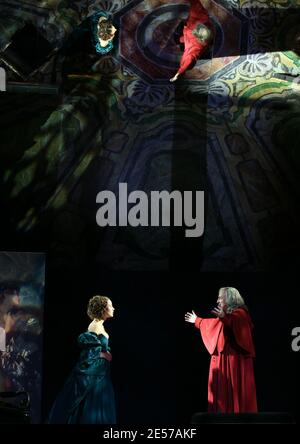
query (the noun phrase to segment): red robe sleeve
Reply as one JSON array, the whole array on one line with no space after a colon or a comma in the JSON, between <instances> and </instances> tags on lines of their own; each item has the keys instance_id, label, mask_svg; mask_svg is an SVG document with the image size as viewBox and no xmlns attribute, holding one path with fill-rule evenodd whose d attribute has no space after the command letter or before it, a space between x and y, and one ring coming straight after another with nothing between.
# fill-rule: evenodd
<instances>
[{"instance_id":1,"label":"red robe sleeve","mask_svg":"<svg viewBox=\"0 0 300 444\"><path fill-rule=\"evenodd\" d=\"M223 328L222 322L220 322L219 318L211 318L205 319L197 317L195 323L195 327L200 330L203 342L209 353L213 354L217 346L218 341L220 333Z\"/></svg>"},{"instance_id":2,"label":"red robe sleeve","mask_svg":"<svg viewBox=\"0 0 300 444\"><path fill-rule=\"evenodd\" d=\"M177 73L181 74L187 70L191 64L197 60L200 56L205 48L205 46L200 44L196 45L193 45L185 43L185 49L180 62L180 66Z\"/></svg>"},{"instance_id":3,"label":"red robe sleeve","mask_svg":"<svg viewBox=\"0 0 300 444\"><path fill-rule=\"evenodd\" d=\"M246 352L253 357L255 356L255 350L253 341L252 336L252 331L253 325L249 313L243 308L235 309L231 314L227 314L221 319L222 323L232 330L236 343Z\"/></svg>"}]
</instances>

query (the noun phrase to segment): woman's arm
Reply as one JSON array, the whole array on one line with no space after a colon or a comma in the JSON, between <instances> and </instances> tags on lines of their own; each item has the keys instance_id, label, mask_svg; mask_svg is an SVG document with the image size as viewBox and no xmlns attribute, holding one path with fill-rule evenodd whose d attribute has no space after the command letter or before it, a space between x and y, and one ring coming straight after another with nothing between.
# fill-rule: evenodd
<instances>
[{"instance_id":1,"label":"woman's arm","mask_svg":"<svg viewBox=\"0 0 300 444\"><path fill-rule=\"evenodd\" d=\"M109 361L113 360L112 359L112 356L110 352L108 351L104 352L100 352L100 358L103 358Z\"/></svg>"}]
</instances>

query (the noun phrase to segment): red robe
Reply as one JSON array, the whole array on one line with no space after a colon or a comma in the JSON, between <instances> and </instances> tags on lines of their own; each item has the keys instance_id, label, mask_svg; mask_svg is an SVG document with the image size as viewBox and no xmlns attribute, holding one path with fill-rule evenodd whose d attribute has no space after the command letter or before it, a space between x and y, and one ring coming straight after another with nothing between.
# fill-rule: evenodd
<instances>
[{"instance_id":1,"label":"red robe","mask_svg":"<svg viewBox=\"0 0 300 444\"><path fill-rule=\"evenodd\" d=\"M252 330L253 326L248 311L242 308L238 308L230 314L226 314L223 319L215 318L209 319L197 318L195 322L195 327L200 330L203 341L211 356L208 385L208 412L222 412L226 413L233 412L237 413L248 412L257 412L256 389L253 367L253 359L255 356L255 351L252 336Z\"/></svg>"},{"instance_id":2,"label":"red robe","mask_svg":"<svg viewBox=\"0 0 300 444\"><path fill-rule=\"evenodd\" d=\"M184 52L182 56L178 73L181 74L188 69L189 66L198 59L207 47L209 43L201 43L192 33L198 24L204 24L212 30L212 25L207 11L202 5L199 0L190 0L191 7L188 19L186 24L183 30L183 34L180 38L180 42L184 43Z\"/></svg>"}]
</instances>

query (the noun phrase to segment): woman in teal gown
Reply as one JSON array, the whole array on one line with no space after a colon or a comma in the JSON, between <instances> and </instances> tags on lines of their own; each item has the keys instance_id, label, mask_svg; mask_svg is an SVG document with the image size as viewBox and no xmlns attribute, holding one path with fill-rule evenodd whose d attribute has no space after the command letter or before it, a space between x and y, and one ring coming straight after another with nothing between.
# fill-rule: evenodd
<instances>
[{"instance_id":1,"label":"woman in teal gown","mask_svg":"<svg viewBox=\"0 0 300 444\"><path fill-rule=\"evenodd\" d=\"M109 339L103 324L105 320L113 316L114 309L111 300L104 296L95 296L88 302L88 314L92 321L88 327L87 331L79 335L78 340L78 344L81 349L80 357L72 372L55 402L51 410L48 423L53 424L116 424L116 419L114 393L110 373L110 363L112 358L109 345Z\"/></svg>"},{"instance_id":2,"label":"woman in teal gown","mask_svg":"<svg viewBox=\"0 0 300 444\"><path fill-rule=\"evenodd\" d=\"M80 53L88 53L95 52L101 55L106 55L114 49L114 43L113 41L117 30L114 25L111 16L106 12L101 10L89 17L79 26L73 31L65 43L62 49L63 54L68 55L72 55Z\"/></svg>"},{"instance_id":3,"label":"woman in teal gown","mask_svg":"<svg viewBox=\"0 0 300 444\"><path fill-rule=\"evenodd\" d=\"M112 22L108 14L104 11L100 11L94 14L90 19L91 27L92 43L95 48L96 52L103 55L109 53L113 48L113 41L116 31L117 31Z\"/></svg>"}]
</instances>

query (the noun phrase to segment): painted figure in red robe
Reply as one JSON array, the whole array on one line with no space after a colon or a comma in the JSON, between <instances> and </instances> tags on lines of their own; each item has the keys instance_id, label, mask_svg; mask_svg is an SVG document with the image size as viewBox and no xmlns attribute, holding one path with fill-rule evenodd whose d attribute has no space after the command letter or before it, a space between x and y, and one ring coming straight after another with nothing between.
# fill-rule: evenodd
<instances>
[{"instance_id":1,"label":"painted figure in red robe","mask_svg":"<svg viewBox=\"0 0 300 444\"><path fill-rule=\"evenodd\" d=\"M257 412L256 389L253 365L253 359L255 355L255 351L252 336L253 325L246 304L237 289L230 287L220 288L217 302L218 306L211 311L217 317L204 319L196 316L194 312L185 314L186 322L194 323L196 328L200 330L203 342L211 356L208 385L208 412L234 413Z\"/></svg>"},{"instance_id":2,"label":"painted figure in red robe","mask_svg":"<svg viewBox=\"0 0 300 444\"><path fill-rule=\"evenodd\" d=\"M181 59L180 66L175 76L170 79L171 82L177 81L178 76L182 74L202 55L213 39L213 27L207 10L202 4L200 0L189 0L191 5L190 12L186 23L183 29L183 33L179 41L184 44L184 52Z\"/></svg>"}]
</instances>

